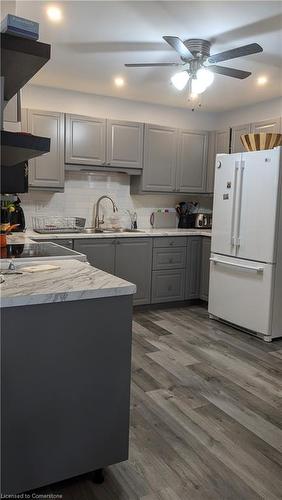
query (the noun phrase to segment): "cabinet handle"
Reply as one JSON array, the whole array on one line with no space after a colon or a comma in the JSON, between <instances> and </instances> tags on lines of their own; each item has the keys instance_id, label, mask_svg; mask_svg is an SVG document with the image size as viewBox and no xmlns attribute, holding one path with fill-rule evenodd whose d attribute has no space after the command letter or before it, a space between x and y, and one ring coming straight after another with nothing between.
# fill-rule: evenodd
<instances>
[{"instance_id":1,"label":"cabinet handle","mask_svg":"<svg viewBox=\"0 0 282 500\"><path fill-rule=\"evenodd\" d=\"M169 245L172 246L174 245L174 242L170 242Z\"/></svg>"},{"instance_id":2,"label":"cabinet handle","mask_svg":"<svg viewBox=\"0 0 282 500\"><path fill-rule=\"evenodd\" d=\"M169 264L172 264L173 263L173 259L171 257L169 260Z\"/></svg>"},{"instance_id":3,"label":"cabinet handle","mask_svg":"<svg viewBox=\"0 0 282 500\"><path fill-rule=\"evenodd\" d=\"M107 166L110 166L112 164L109 162L107 162Z\"/></svg>"}]
</instances>

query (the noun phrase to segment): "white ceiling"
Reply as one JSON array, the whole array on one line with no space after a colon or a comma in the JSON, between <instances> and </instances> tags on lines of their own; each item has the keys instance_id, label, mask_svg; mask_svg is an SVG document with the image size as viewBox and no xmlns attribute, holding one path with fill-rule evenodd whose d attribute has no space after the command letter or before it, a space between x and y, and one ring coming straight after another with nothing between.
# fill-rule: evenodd
<instances>
[{"instance_id":1,"label":"white ceiling","mask_svg":"<svg viewBox=\"0 0 282 500\"><path fill-rule=\"evenodd\" d=\"M253 73L245 82L216 74L214 83L202 96L202 108L211 111L221 111L265 100L282 95L282 1L159 1L72 1L50 2L34 1L17 1L17 14L40 22L40 40L52 44L52 53L51 60L31 82L35 84L63 88L85 92L182 107L191 107L184 92L180 93L170 85L170 76L175 72L175 68L143 69L125 68L123 63L178 61L178 56L162 39L162 35L176 35L183 39L192 38L204 38L213 42L211 53L215 53L242 45L257 42L263 47L263 53L236 59L220 64L245 70L249 70ZM58 24L53 23L47 19L46 9L49 4L61 6L64 20ZM115 76L123 76L127 84L121 88L116 88L113 82ZM269 82L265 87L258 87L256 81L260 75L267 75Z\"/></svg>"}]
</instances>

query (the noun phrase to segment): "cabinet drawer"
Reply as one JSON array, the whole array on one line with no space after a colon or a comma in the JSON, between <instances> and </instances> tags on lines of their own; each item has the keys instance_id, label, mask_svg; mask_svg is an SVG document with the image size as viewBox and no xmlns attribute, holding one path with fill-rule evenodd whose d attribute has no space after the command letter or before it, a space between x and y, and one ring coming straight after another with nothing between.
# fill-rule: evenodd
<instances>
[{"instance_id":1,"label":"cabinet drawer","mask_svg":"<svg viewBox=\"0 0 282 500\"><path fill-rule=\"evenodd\" d=\"M155 270L168 269L172 269L185 268L186 254L186 247L177 247L175 248L153 248L153 269Z\"/></svg>"},{"instance_id":2,"label":"cabinet drawer","mask_svg":"<svg viewBox=\"0 0 282 500\"><path fill-rule=\"evenodd\" d=\"M152 276L152 291L151 302L154 303L169 302L183 300L184 298L184 292L185 270L167 270L165 271L153 271Z\"/></svg>"},{"instance_id":3,"label":"cabinet drawer","mask_svg":"<svg viewBox=\"0 0 282 500\"><path fill-rule=\"evenodd\" d=\"M158 237L154 238L154 242L153 246L158 248L173 247L186 247L186 244L187 240L185 236L178 236L176 237Z\"/></svg>"}]
</instances>

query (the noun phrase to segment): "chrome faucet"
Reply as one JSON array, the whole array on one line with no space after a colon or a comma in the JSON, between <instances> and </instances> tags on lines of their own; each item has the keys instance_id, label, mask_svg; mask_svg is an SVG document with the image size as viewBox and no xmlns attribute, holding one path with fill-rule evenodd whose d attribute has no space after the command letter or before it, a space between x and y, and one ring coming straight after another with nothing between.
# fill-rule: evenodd
<instances>
[{"instance_id":1,"label":"chrome faucet","mask_svg":"<svg viewBox=\"0 0 282 500\"><path fill-rule=\"evenodd\" d=\"M104 214L100 220L99 212L100 204L100 203L103 199L107 199L111 201L113 207L113 211L114 213L118 211L118 209L114 201L108 196L104 195L99 198L96 204L95 219L94 225L95 229L97 232L102 231L100 227L104 222Z\"/></svg>"}]
</instances>

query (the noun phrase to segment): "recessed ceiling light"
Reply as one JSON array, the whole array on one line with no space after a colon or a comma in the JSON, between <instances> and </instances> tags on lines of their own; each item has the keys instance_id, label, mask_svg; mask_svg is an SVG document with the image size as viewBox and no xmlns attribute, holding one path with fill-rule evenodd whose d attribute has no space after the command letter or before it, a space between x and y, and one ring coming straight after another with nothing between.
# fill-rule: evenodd
<instances>
[{"instance_id":1,"label":"recessed ceiling light","mask_svg":"<svg viewBox=\"0 0 282 500\"><path fill-rule=\"evenodd\" d=\"M114 80L114 82L117 87L121 87L124 86L125 82L123 78L121 77L116 77Z\"/></svg>"},{"instance_id":2,"label":"recessed ceiling light","mask_svg":"<svg viewBox=\"0 0 282 500\"><path fill-rule=\"evenodd\" d=\"M60 8L56 6L49 6L47 9L47 15L50 20L54 22L60 22L62 19L62 12Z\"/></svg>"},{"instance_id":3,"label":"recessed ceiling light","mask_svg":"<svg viewBox=\"0 0 282 500\"><path fill-rule=\"evenodd\" d=\"M268 82L268 78L266 76L262 76L257 79L257 84L260 85L264 85Z\"/></svg>"}]
</instances>

